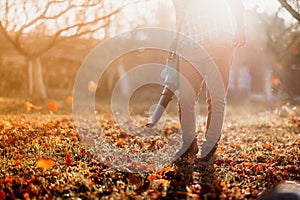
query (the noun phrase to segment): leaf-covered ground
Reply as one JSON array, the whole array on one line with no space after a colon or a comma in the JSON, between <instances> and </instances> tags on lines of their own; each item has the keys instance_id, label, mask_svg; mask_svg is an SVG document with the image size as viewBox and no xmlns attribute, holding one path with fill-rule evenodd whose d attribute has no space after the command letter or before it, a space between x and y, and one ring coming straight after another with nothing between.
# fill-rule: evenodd
<instances>
[{"instance_id":1,"label":"leaf-covered ground","mask_svg":"<svg viewBox=\"0 0 300 200\"><path fill-rule=\"evenodd\" d=\"M241 116L233 114L227 117L222 138L217 153L217 158L212 167L204 167L188 161L182 166L171 165L159 171L145 174L124 172L109 168L95 158L91 154L82 144L78 136L77 130L71 115L48 114L28 111L23 114L6 114L0 116L0 199L127 199L255 199L269 189L286 180L295 181L300 180L300 121L298 116L283 117L267 112ZM112 123L111 119L105 115L100 122L105 127L109 127L109 139L118 147L125 148L130 139L128 135L120 141L120 132ZM159 138L154 138L153 141L136 139L137 148L158 148L161 143ZM167 134L175 134L179 125L170 123L163 131ZM48 107L52 112L56 111L56 105L52 102ZM199 147L201 147L201 139L204 131L199 131Z\"/></svg>"}]
</instances>

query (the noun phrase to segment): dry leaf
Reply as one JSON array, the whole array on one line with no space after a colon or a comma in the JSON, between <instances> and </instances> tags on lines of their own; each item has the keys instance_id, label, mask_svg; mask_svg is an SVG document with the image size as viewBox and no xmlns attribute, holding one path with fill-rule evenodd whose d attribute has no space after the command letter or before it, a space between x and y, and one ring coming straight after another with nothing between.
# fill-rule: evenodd
<instances>
[{"instance_id":1,"label":"dry leaf","mask_svg":"<svg viewBox=\"0 0 300 200\"><path fill-rule=\"evenodd\" d=\"M15 161L15 166L19 166L21 164L20 161L20 157L21 156L17 155Z\"/></svg>"},{"instance_id":2,"label":"dry leaf","mask_svg":"<svg viewBox=\"0 0 300 200\"><path fill-rule=\"evenodd\" d=\"M37 162L36 163L36 167L42 168L47 170L51 168L55 165L55 161L51 158L46 159L42 158L39 158Z\"/></svg>"},{"instance_id":3,"label":"dry leaf","mask_svg":"<svg viewBox=\"0 0 300 200\"><path fill-rule=\"evenodd\" d=\"M271 76L269 80L269 82L273 85L277 85L281 82L280 81L277 77L273 76Z\"/></svg>"},{"instance_id":4,"label":"dry leaf","mask_svg":"<svg viewBox=\"0 0 300 200\"><path fill-rule=\"evenodd\" d=\"M2 190L0 190L0 200L2 200L6 199L6 193Z\"/></svg>"},{"instance_id":5,"label":"dry leaf","mask_svg":"<svg viewBox=\"0 0 300 200\"><path fill-rule=\"evenodd\" d=\"M48 103L48 107L50 111L55 112L57 111L58 105L57 107L57 102L55 101L49 101Z\"/></svg>"},{"instance_id":6,"label":"dry leaf","mask_svg":"<svg viewBox=\"0 0 300 200\"><path fill-rule=\"evenodd\" d=\"M66 160L66 166L70 166L70 165L72 162L72 158L70 152L66 152L65 156Z\"/></svg>"},{"instance_id":7,"label":"dry leaf","mask_svg":"<svg viewBox=\"0 0 300 200\"><path fill-rule=\"evenodd\" d=\"M41 109L41 107L38 107L31 103L32 102L27 101L24 103L28 111L37 109Z\"/></svg>"},{"instance_id":8,"label":"dry leaf","mask_svg":"<svg viewBox=\"0 0 300 200\"><path fill-rule=\"evenodd\" d=\"M265 146L266 149L269 149L273 146L269 143L267 143Z\"/></svg>"},{"instance_id":9,"label":"dry leaf","mask_svg":"<svg viewBox=\"0 0 300 200\"><path fill-rule=\"evenodd\" d=\"M28 193L24 193L23 196L25 200L30 200L30 197Z\"/></svg>"},{"instance_id":10,"label":"dry leaf","mask_svg":"<svg viewBox=\"0 0 300 200\"><path fill-rule=\"evenodd\" d=\"M68 96L66 100L66 101L68 104L72 104L73 100L73 97L72 96Z\"/></svg>"},{"instance_id":11,"label":"dry leaf","mask_svg":"<svg viewBox=\"0 0 300 200\"><path fill-rule=\"evenodd\" d=\"M140 186L142 184L142 180L139 174L131 173L129 173L128 176L128 178L131 184Z\"/></svg>"},{"instance_id":12,"label":"dry leaf","mask_svg":"<svg viewBox=\"0 0 300 200\"><path fill-rule=\"evenodd\" d=\"M7 184L12 182L13 180L13 178L9 176L6 176L4 180L5 183Z\"/></svg>"}]
</instances>

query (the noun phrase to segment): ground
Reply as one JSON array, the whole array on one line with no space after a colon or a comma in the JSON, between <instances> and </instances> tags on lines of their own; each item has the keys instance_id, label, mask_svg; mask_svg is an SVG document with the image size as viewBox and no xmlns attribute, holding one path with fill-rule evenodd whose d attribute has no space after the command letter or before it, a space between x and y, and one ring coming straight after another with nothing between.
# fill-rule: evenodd
<instances>
[{"instance_id":1,"label":"ground","mask_svg":"<svg viewBox=\"0 0 300 200\"><path fill-rule=\"evenodd\" d=\"M267 109L263 111L259 109L251 112L240 107L229 107L221 140L217 152L217 157L213 165L209 167L204 167L193 163L193 159L187 160L180 166L171 164L156 172L152 166L138 166L148 169L149 173L132 173L129 168L127 172L111 168L97 159L82 142L78 136L78 130L71 114L70 99L66 102L59 102L53 101L37 106L18 100L1 98L0 133L0 199L97 199L205 199L256 199L266 191L285 181L295 181L300 180L300 121L298 115L277 113ZM126 132L121 131L108 114L101 113L99 120L107 138L117 147L124 150L132 147L132 140L137 149L141 151L158 149L162 147L164 139L159 137L148 140L144 140ZM161 131L162 135L170 136L178 131L178 125L174 116ZM199 147L201 147L203 130L199 129ZM60 108L70 106L60 112ZM138 115L135 120L142 120Z\"/></svg>"}]
</instances>

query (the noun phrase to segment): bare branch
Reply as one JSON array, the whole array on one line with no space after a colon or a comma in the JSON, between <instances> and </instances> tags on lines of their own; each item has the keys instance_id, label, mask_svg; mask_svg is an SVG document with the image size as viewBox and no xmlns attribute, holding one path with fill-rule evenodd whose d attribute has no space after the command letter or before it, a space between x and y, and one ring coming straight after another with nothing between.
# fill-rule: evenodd
<instances>
[{"instance_id":1,"label":"bare branch","mask_svg":"<svg viewBox=\"0 0 300 200\"><path fill-rule=\"evenodd\" d=\"M102 28L107 27L109 24L109 22L107 22L103 24L99 27L92 29L86 30L88 31L78 32L76 35L70 36L67 38L69 39L82 36L87 34L89 33L93 33L97 31Z\"/></svg>"},{"instance_id":2,"label":"bare branch","mask_svg":"<svg viewBox=\"0 0 300 200\"><path fill-rule=\"evenodd\" d=\"M6 24L5 24L7 27L8 23L8 17L9 9L8 0L6 0L5 4L6 16Z\"/></svg>"},{"instance_id":3,"label":"bare branch","mask_svg":"<svg viewBox=\"0 0 300 200\"><path fill-rule=\"evenodd\" d=\"M300 21L300 13L298 13L295 9L294 10L290 4L288 4L286 0L278 0L278 2L292 15L299 23Z\"/></svg>"},{"instance_id":4,"label":"bare branch","mask_svg":"<svg viewBox=\"0 0 300 200\"><path fill-rule=\"evenodd\" d=\"M52 19L56 19L61 16L73 9L76 8L84 7L81 5L70 5L64 10L63 10L57 14L52 16L43 16L42 20L43 19L47 20ZM85 10L88 7L94 7L98 5L100 5L98 4L102 1L100 0L99 2L91 4L84 5Z\"/></svg>"},{"instance_id":5,"label":"bare branch","mask_svg":"<svg viewBox=\"0 0 300 200\"><path fill-rule=\"evenodd\" d=\"M24 30L25 29L31 26L37 22L37 21L42 20L45 16L45 15L48 11L52 4L59 2L59 3L68 2L69 4L69 1L50 1L46 6L43 12L38 16L30 22L21 27L17 34L17 40L23 32ZM69 5L70 7L70 4Z\"/></svg>"},{"instance_id":6,"label":"bare branch","mask_svg":"<svg viewBox=\"0 0 300 200\"><path fill-rule=\"evenodd\" d=\"M14 47L14 48L22 54L24 55L28 55L26 51L23 50L19 42L15 41L9 34L2 24L1 20L0 22L0 29L2 32L4 36Z\"/></svg>"},{"instance_id":7,"label":"bare branch","mask_svg":"<svg viewBox=\"0 0 300 200\"><path fill-rule=\"evenodd\" d=\"M72 9L77 8L81 8L83 9L89 7L103 6L102 0L98 0L91 3L88 1L84 4L77 5L70 3L72 1L63 0L53 1L48 2L46 6L44 7L42 12L35 18L26 24L21 27L12 37L6 30L1 22L0 29L6 34L4 34L8 41L13 44L16 49L22 54L26 56L30 56L32 57L41 55L47 51L53 46L54 46L56 42L61 41L65 39L78 37L86 34L93 33L102 28L106 27L110 22L109 18L114 15L118 13L127 6L131 4L141 3L142 1L137 0L135 1L123 3L113 10L106 14L100 16L96 16L96 18L90 21L86 22L77 22L76 24L59 29L57 31L52 37L50 42L43 48L37 52L33 53L34 52L27 51L22 47L21 36L26 28L30 27L36 23L41 20L56 19L66 13ZM68 1L68 6L64 9L58 13L52 16L47 16L47 12L49 11L50 7L56 3L63 3ZM61 34L66 31L68 31L77 27L77 32L67 37L61 37ZM103 24L99 24L102 20ZM148 0L144 0L143 2L149 1Z\"/></svg>"},{"instance_id":8,"label":"bare branch","mask_svg":"<svg viewBox=\"0 0 300 200\"><path fill-rule=\"evenodd\" d=\"M78 29L80 29L84 27L84 26L88 26L96 23L102 20L106 20L105 19L110 17L121 11L123 8L124 7L120 7L116 9L108 14L104 16L99 17L91 21L87 22L78 23L71 26L66 27L58 31L55 35L56 38L63 32L67 31L74 28L78 27Z\"/></svg>"}]
</instances>

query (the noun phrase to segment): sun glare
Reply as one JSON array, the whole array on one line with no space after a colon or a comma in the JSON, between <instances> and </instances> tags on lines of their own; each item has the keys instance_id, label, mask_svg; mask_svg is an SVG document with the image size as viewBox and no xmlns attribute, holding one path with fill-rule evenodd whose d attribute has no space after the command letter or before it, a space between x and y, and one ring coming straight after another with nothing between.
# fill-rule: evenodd
<instances>
[{"instance_id":1,"label":"sun glare","mask_svg":"<svg viewBox=\"0 0 300 200\"><path fill-rule=\"evenodd\" d=\"M280 5L277 0L267 0L269 1L263 0L243 0L244 4L247 9L255 9L256 7L257 12L261 13L265 12L264 13L272 14L276 12L276 11L280 6Z\"/></svg>"},{"instance_id":2,"label":"sun glare","mask_svg":"<svg viewBox=\"0 0 300 200\"><path fill-rule=\"evenodd\" d=\"M172 8L172 0L161 2L157 0L152 0L150 1L140 2L129 5L123 8L122 12L117 15L110 18L111 22L109 33L112 36L122 32L130 30L132 27L136 27L140 25L147 26L156 26L164 20L167 25L173 23ZM39 20L35 23L28 25L23 31L24 34L37 31L37 32L41 31L39 27L47 28L42 32L50 35L55 33L59 29L64 27L71 26L81 20L86 22L94 20L95 18L103 15L109 9L120 6L121 2L118 0L103 0L101 4L95 6L82 9L73 9L56 18L50 18L60 14L70 3L70 1L59 1L52 4L51 5L45 14L45 16L51 19ZM9 31L17 31L41 14L50 0L9 0L0 2L0 8L6 11L4 14L0 15L0 19ZM276 0L244 0L244 2L246 9L256 9L257 12L272 14L276 12L280 6ZM76 27L67 31L63 31L60 35L67 36L74 34L77 30ZM92 33L93 37L103 38L104 33L101 29L96 33ZM280 16L288 20L292 20L287 12L281 11ZM78 5L83 4L86 0L74 0L71 4ZM90 28L101 26L102 20L99 23L90 25ZM5 10L7 4L11 8L9 9Z\"/></svg>"}]
</instances>

